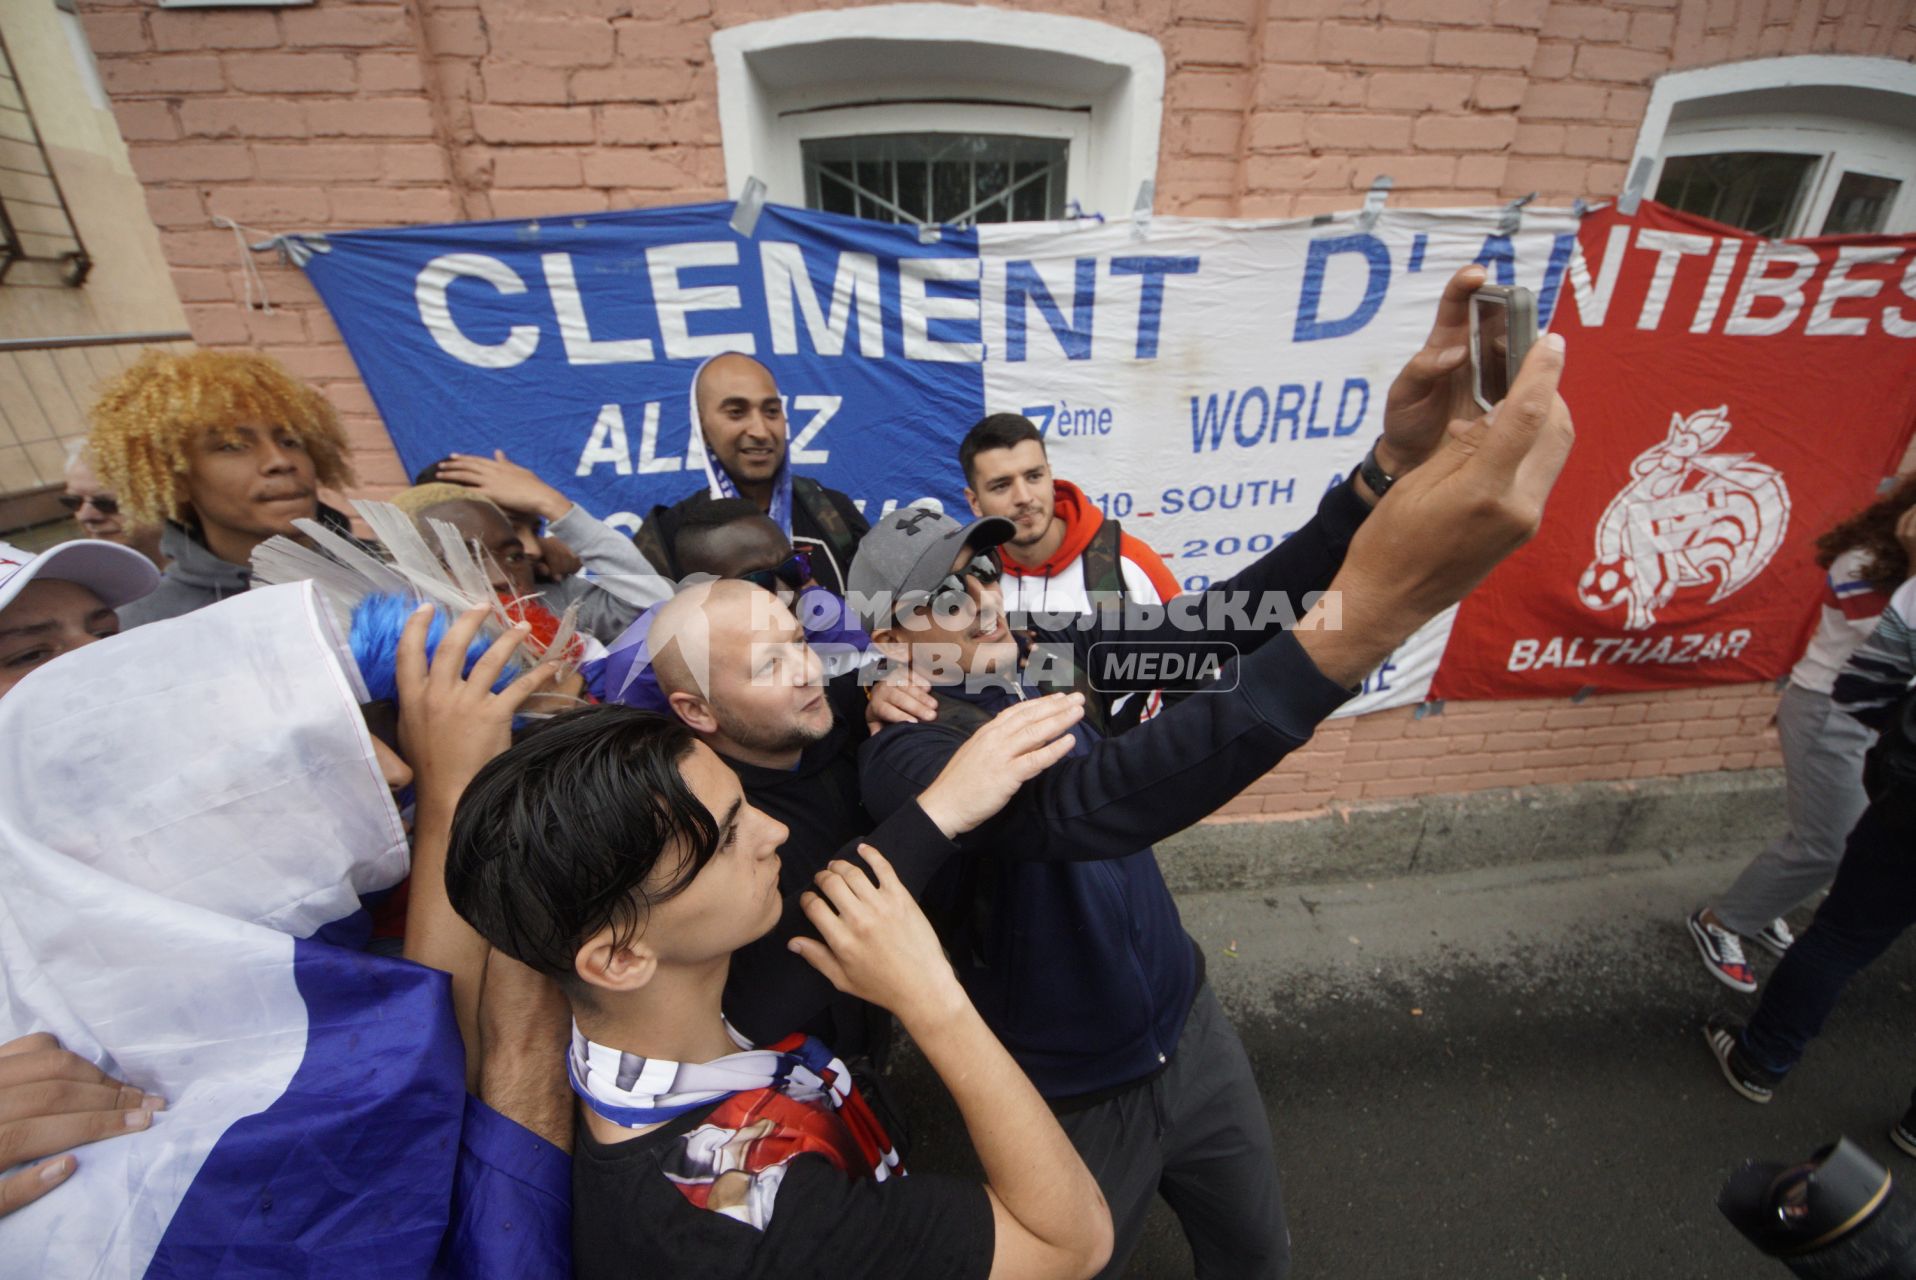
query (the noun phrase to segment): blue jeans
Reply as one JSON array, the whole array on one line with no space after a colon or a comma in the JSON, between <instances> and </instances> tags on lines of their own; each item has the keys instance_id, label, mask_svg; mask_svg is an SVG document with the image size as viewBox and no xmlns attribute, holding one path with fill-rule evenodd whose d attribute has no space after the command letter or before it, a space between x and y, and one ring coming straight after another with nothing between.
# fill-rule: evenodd
<instances>
[{"instance_id":1,"label":"blue jeans","mask_svg":"<svg viewBox=\"0 0 1916 1280\"><path fill-rule=\"evenodd\" d=\"M1896 786L1871 804L1850 834L1830 892L1807 929L1788 950L1764 989L1758 1008L1742 1033L1743 1048L1756 1065L1781 1075L1794 1067L1836 1004L1848 980L1878 958L1916 918L1916 794Z\"/></svg>"}]
</instances>

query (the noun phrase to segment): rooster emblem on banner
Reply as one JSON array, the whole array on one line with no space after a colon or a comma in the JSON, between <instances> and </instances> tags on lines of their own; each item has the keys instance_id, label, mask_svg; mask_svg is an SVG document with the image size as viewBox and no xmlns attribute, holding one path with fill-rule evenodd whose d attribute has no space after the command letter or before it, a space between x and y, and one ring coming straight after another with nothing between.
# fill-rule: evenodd
<instances>
[{"instance_id":1,"label":"rooster emblem on banner","mask_svg":"<svg viewBox=\"0 0 1916 1280\"><path fill-rule=\"evenodd\" d=\"M1767 565L1783 541L1791 508L1781 473L1743 453L1712 453L1732 427L1726 405L1673 417L1665 440L1639 454L1631 464L1631 479L1608 505L1596 526L1594 558L1580 577L1577 596L1585 607L1600 612L1626 605L1625 630L1646 630L1678 590L1715 584L1709 602L1718 602L1750 583Z\"/></svg>"}]
</instances>

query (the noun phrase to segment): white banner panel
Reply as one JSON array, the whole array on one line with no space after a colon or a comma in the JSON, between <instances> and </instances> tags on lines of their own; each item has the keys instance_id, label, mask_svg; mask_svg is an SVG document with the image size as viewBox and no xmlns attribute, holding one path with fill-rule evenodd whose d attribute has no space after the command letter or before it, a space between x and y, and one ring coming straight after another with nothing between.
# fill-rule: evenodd
<instances>
[{"instance_id":1,"label":"white banner panel","mask_svg":"<svg viewBox=\"0 0 1916 1280\"><path fill-rule=\"evenodd\" d=\"M1522 284L1539 294L1540 321L1547 321L1577 230L1572 210L1526 210L1511 234L1503 234L1501 210L1387 211L1366 231L1355 213L1311 221L1152 219L1143 233L1131 223L980 226L986 411L1021 411L1043 429L1055 475L1078 484L1103 512L1158 550L1187 591L1227 578L1309 519L1322 495L1355 467L1378 434L1389 384L1426 336L1445 282L1465 263L1486 262L1496 283ZM1422 701L1450 631L1448 612L1408 640L1343 714Z\"/></svg>"}]
</instances>

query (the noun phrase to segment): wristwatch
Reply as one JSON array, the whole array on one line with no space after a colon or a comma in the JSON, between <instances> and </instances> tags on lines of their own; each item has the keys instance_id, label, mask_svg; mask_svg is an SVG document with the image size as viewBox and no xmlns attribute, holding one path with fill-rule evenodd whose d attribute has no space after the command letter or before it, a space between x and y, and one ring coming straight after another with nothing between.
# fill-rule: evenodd
<instances>
[{"instance_id":1,"label":"wristwatch","mask_svg":"<svg viewBox=\"0 0 1916 1280\"><path fill-rule=\"evenodd\" d=\"M1394 483L1396 478L1385 473L1377 459L1375 442L1365 456L1358 469L1359 475L1376 496L1381 499Z\"/></svg>"}]
</instances>

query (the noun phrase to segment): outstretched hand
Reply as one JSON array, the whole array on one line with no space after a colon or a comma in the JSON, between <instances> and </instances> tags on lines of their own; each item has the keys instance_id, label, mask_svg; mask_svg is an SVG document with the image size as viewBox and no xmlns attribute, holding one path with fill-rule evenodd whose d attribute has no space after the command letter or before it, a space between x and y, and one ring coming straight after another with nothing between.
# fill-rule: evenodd
<instances>
[{"instance_id":1,"label":"outstretched hand","mask_svg":"<svg viewBox=\"0 0 1916 1280\"><path fill-rule=\"evenodd\" d=\"M447 628L429 662L425 646L434 607L423 604L409 619L402 633L395 661L401 754L413 770L419 800L441 802L448 811L480 768L510 745L512 720L529 698L552 684L561 664L546 661L523 673L499 693L491 689L531 630L522 623L501 634L466 674L463 670L465 655L491 613L485 605L465 612Z\"/></svg>"},{"instance_id":2,"label":"outstretched hand","mask_svg":"<svg viewBox=\"0 0 1916 1280\"><path fill-rule=\"evenodd\" d=\"M1360 527L1327 597L1300 626L1299 638L1325 675L1344 684L1354 683L1423 622L1458 601L1502 560L1536 533L1548 497L1575 441L1570 412L1557 391L1566 358L1562 336L1546 333L1529 354L1507 398L1486 416L1452 422L1429 460L1397 484ZM1334 606L1342 615L1332 624L1329 611Z\"/></svg>"},{"instance_id":3,"label":"outstretched hand","mask_svg":"<svg viewBox=\"0 0 1916 1280\"><path fill-rule=\"evenodd\" d=\"M916 1018L937 1016L964 1007L966 1000L930 922L895 873L888 861L870 845L860 845L859 854L871 868L870 874L850 862L836 859L814 877L816 888L801 895L800 906L823 941L797 936L787 945L817 969L840 991L890 1010L909 1026Z\"/></svg>"},{"instance_id":4,"label":"outstretched hand","mask_svg":"<svg viewBox=\"0 0 1916 1280\"><path fill-rule=\"evenodd\" d=\"M1473 407L1467 380L1470 296L1485 284L1489 275L1483 266L1472 264L1459 269L1445 286L1432 327L1424 343L1391 384L1383 412L1383 434L1378 446L1378 463L1388 475L1400 478L1433 456L1444 439L1446 428L1454 419L1471 416Z\"/></svg>"},{"instance_id":5,"label":"outstretched hand","mask_svg":"<svg viewBox=\"0 0 1916 1280\"><path fill-rule=\"evenodd\" d=\"M27 1164L0 1180L0 1217L33 1202L64 1182L78 1165L71 1148L149 1128L155 1111L164 1108L164 1100L110 1077L84 1059L62 1048L52 1034L34 1033L0 1045L0 1169Z\"/></svg>"},{"instance_id":6,"label":"outstretched hand","mask_svg":"<svg viewBox=\"0 0 1916 1280\"><path fill-rule=\"evenodd\" d=\"M973 830L997 814L1027 782L1069 754L1074 740L1069 730L1083 718L1086 695L1073 691L1022 701L998 713L960 745L931 784L918 797L918 805L949 839Z\"/></svg>"}]
</instances>

